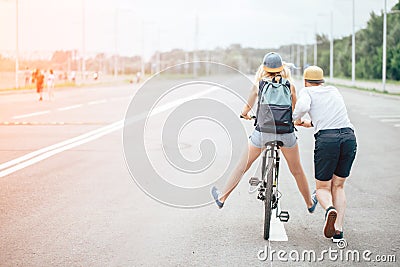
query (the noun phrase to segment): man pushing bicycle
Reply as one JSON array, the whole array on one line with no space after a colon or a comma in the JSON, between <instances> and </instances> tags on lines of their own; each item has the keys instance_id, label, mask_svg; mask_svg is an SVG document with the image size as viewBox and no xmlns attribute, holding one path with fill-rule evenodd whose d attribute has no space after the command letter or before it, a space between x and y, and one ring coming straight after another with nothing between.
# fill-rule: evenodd
<instances>
[{"instance_id":1,"label":"man pushing bicycle","mask_svg":"<svg viewBox=\"0 0 400 267\"><path fill-rule=\"evenodd\" d=\"M323 230L325 237L332 238L332 242L339 242L343 237L343 224L346 205L346 198L344 188L346 178L350 175L350 171L357 151L357 144L354 132L354 128L349 119L343 98L338 89L333 86L325 86L324 81L323 70L317 66L311 66L304 70L304 87L301 91L294 110L293 117L295 121L295 125L307 127L314 127L315 146L314 155L314 166L318 201L326 211L325 216L325 224ZM311 121L301 119L307 113L310 115Z\"/></svg>"}]
</instances>

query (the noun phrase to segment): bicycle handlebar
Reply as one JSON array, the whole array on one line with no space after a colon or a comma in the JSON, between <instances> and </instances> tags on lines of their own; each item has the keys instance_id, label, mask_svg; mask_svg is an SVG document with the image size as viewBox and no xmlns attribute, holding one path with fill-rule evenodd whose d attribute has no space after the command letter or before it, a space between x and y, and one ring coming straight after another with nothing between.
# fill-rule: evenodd
<instances>
[{"instance_id":1,"label":"bicycle handlebar","mask_svg":"<svg viewBox=\"0 0 400 267\"><path fill-rule=\"evenodd\" d=\"M251 116L251 119L256 119L256 116ZM240 118L242 118L243 120L244 116L240 114Z\"/></svg>"}]
</instances>

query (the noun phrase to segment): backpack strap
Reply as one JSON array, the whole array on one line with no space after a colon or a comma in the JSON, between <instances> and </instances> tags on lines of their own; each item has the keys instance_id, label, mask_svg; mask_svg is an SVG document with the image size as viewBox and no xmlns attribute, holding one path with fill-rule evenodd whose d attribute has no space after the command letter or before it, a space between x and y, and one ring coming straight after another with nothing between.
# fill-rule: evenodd
<instances>
[{"instance_id":1,"label":"backpack strap","mask_svg":"<svg viewBox=\"0 0 400 267\"><path fill-rule=\"evenodd\" d=\"M284 80L284 84L290 89L291 85L289 80L283 79Z\"/></svg>"},{"instance_id":2,"label":"backpack strap","mask_svg":"<svg viewBox=\"0 0 400 267\"><path fill-rule=\"evenodd\" d=\"M264 87L267 86L267 90L266 88L267 91L269 87L270 86L272 81L270 81L266 79L261 79L259 83L258 94L258 95L257 112L256 110L258 116L258 111L260 107L261 98ZM258 120L257 115L254 121L254 126L257 126L257 122Z\"/></svg>"}]
</instances>

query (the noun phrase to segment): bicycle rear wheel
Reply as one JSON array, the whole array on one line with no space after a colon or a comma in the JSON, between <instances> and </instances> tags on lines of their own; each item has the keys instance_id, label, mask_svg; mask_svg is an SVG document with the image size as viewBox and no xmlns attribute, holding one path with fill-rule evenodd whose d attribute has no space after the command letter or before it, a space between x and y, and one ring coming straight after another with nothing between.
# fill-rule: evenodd
<instances>
[{"instance_id":1,"label":"bicycle rear wheel","mask_svg":"<svg viewBox=\"0 0 400 267\"><path fill-rule=\"evenodd\" d=\"M267 178L265 182L265 196L264 205L265 209L264 214L264 238L265 240L269 240L270 234L270 224L272 212L272 197L273 177L273 158L269 158L267 166L268 166L267 174Z\"/></svg>"}]
</instances>

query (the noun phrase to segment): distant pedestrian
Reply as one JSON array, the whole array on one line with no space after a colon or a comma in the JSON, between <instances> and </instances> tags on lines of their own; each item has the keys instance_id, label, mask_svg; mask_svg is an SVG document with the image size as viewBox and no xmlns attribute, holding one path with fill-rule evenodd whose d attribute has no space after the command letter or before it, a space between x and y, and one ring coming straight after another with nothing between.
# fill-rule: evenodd
<instances>
[{"instance_id":1,"label":"distant pedestrian","mask_svg":"<svg viewBox=\"0 0 400 267\"><path fill-rule=\"evenodd\" d=\"M136 83L140 83L141 79L141 74L142 76L141 72L137 72L136 75Z\"/></svg>"},{"instance_id":2,"label":"distant pedestrian","mask_svg":"<svg viewBox=\"0 0 400 267\"><path fill-rule=\"evenodd\" d=\"M324 235L328 238L332 238L332 242L338 242L343 239L343 224L346 205L346 198L344 189L344 185L347 177L349 177L352 165L356 155L357 147L356 137L354 133L354 128L349 119L343 98L338 89L333 86L324 86L324 81L323 70L319 67L315 66L311 66L304 70L304 83L305 87L301 91L293 115L296 125L308 127L314 127L315 146L314 155L314 166L318 201L325 210L325 216ZM311 122L301 119L307 113L311 116Z\"/></svg>"},{"instance_id":3,"label":"distant pedestrian","mask_svg":"<svg viewBox=\"0 0 400 267\"><path fill-rule=\"evenodd\" d=\"M28 87L30 84L31 78L31 74L32 76L31 72L30 72L28 67L26 67L24 74L25 83L25 87Z\"/></svg>"},{"instance_id":4,"label":"distant pedestrian","mask_svg":"<svg viewBox=\"0 0 400 267\"><path fill-rule=\"evenodd\" d=\"M45 78L43 73L38 69L37 68L35 76L36 86L37 92L39 95L40 96L39 101L42 101L43 99L43 94L44 78Z\"/></svg>"},{"instance_id":5,"label":"distant pedestrian","mask_svg":"<svg viewBox=\"0 0 400 267\"><path fill-rule=\"evenodd\" d=\"M74 85L75 85L76 81L76 73L77 72L73 71L71 73L71 80Z\"/></svg>"},{"instance_id":6,"label":"distant pedestrian","mask_svg":"<svg viewBox=\"0 0 400 267\"><path fill-rule=\"evenodd\" d=\"M31 74L31 83L33 84L37 83L36 82L37 69L33 69L32 73Z\"/></svg>"},{"instance_id":7,"label":"distant pedestrian","mask_svg":"<svg viewBox=\"0 0 400 267\"><path fill-rule=\"evenodd\" d=\"M55 77L54 73L52 69L51 68L47 77L47 88L48 92L49 100L53 100L54 98L54 91L55 81Z\"/></svg>"}]
</instances>

